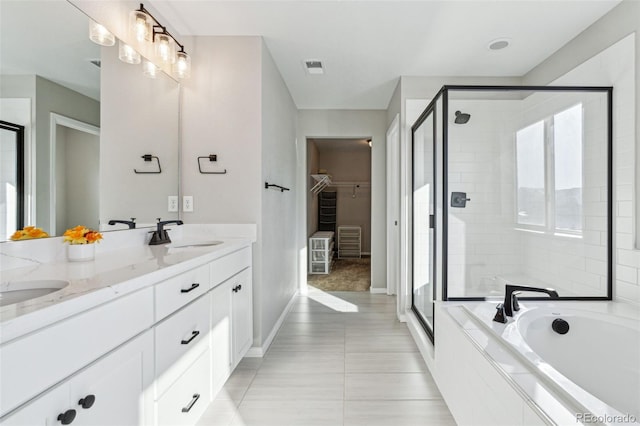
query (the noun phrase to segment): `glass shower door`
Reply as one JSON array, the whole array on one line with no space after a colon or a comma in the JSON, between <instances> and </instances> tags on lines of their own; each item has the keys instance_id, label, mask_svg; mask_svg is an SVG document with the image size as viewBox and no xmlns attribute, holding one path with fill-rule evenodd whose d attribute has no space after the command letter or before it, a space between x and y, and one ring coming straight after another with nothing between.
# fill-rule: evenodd
<instances>
[{"instance_id":1,"label":"glass shower door","mask_svg":"<svg viewBox=\"0 0 640 426\"><path fill-rule=\"evenodd\" d=\"M412 128L413 177L412 190L412 286L412 309L422 323L429 337L433 340L433 310L435 275L435 172L435 151L434 147L435 135L435 124L434 109L430 108L418 119Z\"/></svg>"}]
</instances>

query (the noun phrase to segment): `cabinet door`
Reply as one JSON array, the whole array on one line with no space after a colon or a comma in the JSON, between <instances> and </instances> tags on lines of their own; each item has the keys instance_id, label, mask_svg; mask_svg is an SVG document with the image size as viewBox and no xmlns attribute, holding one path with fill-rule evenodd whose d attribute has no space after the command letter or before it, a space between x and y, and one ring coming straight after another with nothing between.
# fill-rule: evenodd
<instances>
[{"instance_id":1,"label":"cabinet door","mask_svg":"<svg viewBox=\"0 0 640 426\"><path fill-rule=\"evenodd\" d=\"M142 425L151 423L153 407L152 391L153 375L153 339L151 331L147 331L103 358L70 380L70 391L71 403L77 411L77 418L73 425L103 425L107 426L118 425ZM81 401L91 407L83 408Z\"/></svg>"},{"instance_id":2,"label":"cabinet door","mask_svg":"<svg viewBox=\"0 0 640 426\"><path fill-rule=\"evenodd\" d=\"M253 339L253 319L252 296L252 268L247 268L232 278L232 289L237 287L237 291L233 292L232 303L232 312L233 358L233 366L237 365L250 347L251 347Z\"/></svg>"},{"instance_id":3,"label":"cabinet door","mask_svg":"<svg viewBox=\"0 0 640 426\"><path fill-rule=\"evenodd\" d=\"M231 309L232 301L232 285L235 281L230 279L214 288L211 293L212 303L211 346L212 377L213 381L212 385L214 397L222 387L231 373L232 363L231 333L232 325Z\"/></svg>"},{"instance_id":4,"label":"cabinet door","mask_svg":"<svg viewBox=\"0 0 640 426\"><path fill-rule=\"evenodd\" d=\"M57 425L63 424L57 420L59 415L64 415L65 412L70 411L67 415L73 417L73 413L77 415L76 407L72 406L69 401L69 390L68 383L64 383L27 404L0 422L4 426L34 426Z\"/></svg>"}]
</instances>

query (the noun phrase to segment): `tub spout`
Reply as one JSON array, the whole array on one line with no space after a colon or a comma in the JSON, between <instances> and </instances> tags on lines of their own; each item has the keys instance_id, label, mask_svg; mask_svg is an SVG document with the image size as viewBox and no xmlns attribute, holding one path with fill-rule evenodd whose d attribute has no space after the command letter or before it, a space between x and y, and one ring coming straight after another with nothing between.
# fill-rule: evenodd
<instances>
[{"instance_id":1,"label":"tub spout","mask_svg":"<svg viewBox=\"0 0 640 426\"><path fill-rule=\"evenodd\" d=\"M514 306L517 311L519 307L518 305L517 298L514 302L514 299L518 293L524 291L537 292L544 293L549 295L551 299L558 299L559 297L558 293L554 289L548 288L540 288L534 287L513 285L507 284L505 287L505 291L504 310L506 316L513 316Z\"/></svg>"}]
</instances>

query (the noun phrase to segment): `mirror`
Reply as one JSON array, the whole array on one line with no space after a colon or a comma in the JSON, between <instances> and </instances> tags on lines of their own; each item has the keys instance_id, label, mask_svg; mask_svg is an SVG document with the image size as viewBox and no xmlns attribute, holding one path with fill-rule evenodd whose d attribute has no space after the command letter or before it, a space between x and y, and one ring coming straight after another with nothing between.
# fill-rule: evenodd
<instances>
[{"instance_id":1,"label":"mirror","mask_svg":"<svg viewBox=\"0 0 640 426\"><path fill-rule=\"evenodd\" d=\"M0 4L0 37L3 41L0 57L0 121L7 124L0 131L2 146L0 204L0 241L8 239L19 226L35 225L52 235L61 235L66 229L80 224L104 231L126 229L126 225L107 225L110 220L136 218L137 227L154 225L157 217L177 219L178 213L167 213L167 196L178 194L179 83L161 72L154 79L144 76L141 65L125 64L118 59L118 46L102 47L91 42L88 36L89 18L65 0L25 1L3 0ZM12 126L22 128L23 144L19 153L16 132ZM158 160L162 173L145 173L157 170ZM148 155L154 157L152 161L145 161Z\"/></svg>"}]
</instances>

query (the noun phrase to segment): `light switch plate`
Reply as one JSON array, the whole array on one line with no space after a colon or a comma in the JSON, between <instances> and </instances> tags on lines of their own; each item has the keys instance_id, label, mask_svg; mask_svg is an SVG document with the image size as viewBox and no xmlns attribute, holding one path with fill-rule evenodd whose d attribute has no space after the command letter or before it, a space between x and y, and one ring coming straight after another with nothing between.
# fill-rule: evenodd
<instances>
[{"instance_id":1,"label":"light switch plate","mask_svg":"<svg viewBox=\"0 0 640 426\"><path fill-rule=\"evenodd\" d=\"M178 206L179 208L178 200L178 196L168 196L168 212L178 212Z\"/></svg>"},{"instance_id":2,"label":"light switch plate","mask_svg":"<svg viewBox=\"0 0 640 426\"><path fill-rule=\"evenodd\" d=\"M186 212L193 212L193 196L183 196L183 211Z\"/></svg>"}]
</instances>

